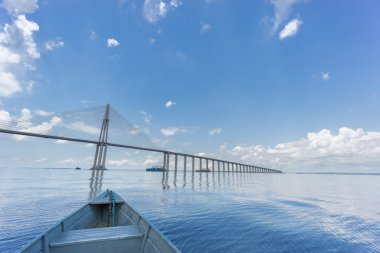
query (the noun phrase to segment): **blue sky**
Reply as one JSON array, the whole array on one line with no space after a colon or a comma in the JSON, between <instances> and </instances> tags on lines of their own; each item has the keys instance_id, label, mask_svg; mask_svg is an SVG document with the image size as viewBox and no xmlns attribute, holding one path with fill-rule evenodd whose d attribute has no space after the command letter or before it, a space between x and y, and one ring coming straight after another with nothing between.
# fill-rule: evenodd
<instances>
[{"instance_id":1,"label":"blue sky","mask_svg":"<svg viewBox=\"0 0 380 253\"><path fill-rule=\"evenodd\" d=\"M380 163L380 3L376 1L346 1L286 0L238 1L208 0L201 1L150 0L68 1L2 0L0 12L0 120L17 122L24 111L34 118L37 109L47 112L61 112L109 104L165 148L253 163L280 169L309 171L324 170L378 172ZM12 151L4 150L3 155L11 165L25 165L11 161L11 156L22 156L24 161L43 161L45 166L59 164L59 158L49 153L28 155L32 140L15 140L2 136L0 140L14 147ZM79 152L60 159L82 164L84 155L90 160L91 151ZM123 153L114 158L114 165L127 166L138 165L131 156L125 158ZM149 156L145 162L158 162L157 157ZM55 149L70 149L68 145L54 145Z\"/></svg>"}]
</instances>

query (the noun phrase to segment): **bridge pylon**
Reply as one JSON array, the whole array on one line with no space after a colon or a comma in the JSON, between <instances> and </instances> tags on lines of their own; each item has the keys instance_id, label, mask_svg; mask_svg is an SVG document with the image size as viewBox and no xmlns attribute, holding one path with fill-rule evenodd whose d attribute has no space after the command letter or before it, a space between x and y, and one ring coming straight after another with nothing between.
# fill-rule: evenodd
<instances>
[{"instance_id":1,"label":"bridge pylon","mask_svg":"<svg viewBox=\"0 0 380 253\"><path fill-rule=\"evenodd\" d=\"M94 161L93 166L91 169L96 170L105 170L105 164L107 152L107 141L108 137L109 121L109 112L110 106L111 105L107 104L106 109L105 116L102 123L102 127L100 133L99 140L97 144Z\"/></svg>"}]
</instances>

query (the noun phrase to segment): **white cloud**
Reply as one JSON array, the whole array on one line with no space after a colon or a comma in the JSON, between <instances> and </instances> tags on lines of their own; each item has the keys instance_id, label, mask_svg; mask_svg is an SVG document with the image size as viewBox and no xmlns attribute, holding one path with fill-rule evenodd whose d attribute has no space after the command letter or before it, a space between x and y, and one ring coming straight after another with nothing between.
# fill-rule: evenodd
<instances>
[{"instance_id":1,"label":"white cloud","mask_svg":"<svg viewBox=\"0 0 380 253\"><path fill-rule=\"evenodd\" d=\"M21 111L20 117L13 119L15 121L16 125L15 124L15 129L20 131L23 132L27 132L39 134L47 134L55 127L61 124L62 122L62 118L55 116L51 117L50 120L41 123L34 126L32 121L33 117L32 113L29 109L25 108L24 107ZM28 136L14 135L13 138L19 141L28 139Z\"/></svg>"},{"instance_id":2,"label":"white cloud","mask_svg":"<svg viewBox=\"0 0 380 253\"><path fill-rule=\"evenodd\" d=\"M11 96L15 93L22 91L22 90L21 86L19 82L12 73L8 72L1 72L1 69L0 71L0 96L6 97L10 97Z\"/></svg>"},{"instance_id":3,"label":"white cloud","mask_svg":"<svg viewBox=\"0 0 380 253\"><path fill-rule=\"evenodd\" d=\"M29 80L31 81L27 82L25 89L27 92L31 93L33 89L35 82L33 80Z\"/></svg>"},{"instance_id":4,"label":"white cloud","mask_svg":"<svg viewBox=\"0 0 380 253\"><path fill-rule=\"evenodd\" d=\"M165 17L167 11L167 7L166 3L160 0L145 0L143 10L143 12L145 19L151 23L155 23L159 18L164 17Z\"/></svg>"},{"instance_id":5,"label":"white cloud","mask_svg":"<svg viewBox=\"0 0 380 253\"><path fill-rule=\"evenodd\" d=\"M168 101L165 103L165 107L170 108L177 104L178 103L169 100L170 101Z\"/></svg>"},{"instance_id":6,"label":"white cloud","mask_svg":"<svg viewBox=\"0 0 380 253\"><path fill-rule=\"evenodd\" d=\"M58 37L54 40L50 40L45 42L45 49L50 51L51 50L55 49L56 48L63 47L64 45L64 41L62 41L62 39Z\"/></svg>"},{"instance_id":7,"label":"white cloud","mask_svg":"<svg viewBox=\"0 0 380 253\"><path fill-rule=\"evenodd\" d=\"M40 159L36 159L35 162L39 163L43 162L47 160L46 158L42 158Z\"/></svg>"},{"instance_id":8,"label":"white cloud","mask_svg":"<svg viewBox=\"0 0 380 253\"><path fill-rule=\"evenodd\" d=\"M18 15L11 24L6 24L0 28L0 96L9 97L23 90L23 86L25 85L25 90L29 91L30 81L23 85L19 80L24 78L21 76L16 76L16 74L27 73L28 70L34 70L34 60L39 58L40 55L33 37L35 32L39 30L38 24L32 21L27 20L25 15ZM13 3L12 1L10 2L4 2L3 5ZM15 5L21 3L21 1L15 1Z\"/></svg>"},{"instance_id":9,"label":"white cloud","mask_svg":"<svg viewBox=\"0 0 380 253\"><path fill-rule=\"evenodd\" d=\"M143 163L144 166L153 165L157 165L161 163L162 163L162 157L158 157L150 155Z\"/></svg>"},{"instance_id":10,"label":"white cloud","mask_svg":"<svg viewBox=\"0 0 380 253\"><path fill-rule=\"evenodd\" d=\"M161 130L161 134L165 136L173 136L177 134L189 134L194 132L197 127L191 127L187 128L183 127L169 127L167 128L162 128Z\"/></svg>"},{"instance_id":11,"label":"white cloud","mask_svg":"<svg viewBox=\"0 0 380 253\"><path fill-rule=\"evenodd\" d=\"M117 166L137 166L140 164L138 163L137 162L126 159L121 159L119 160L107 160L107 164Z\"/></svg>"},{"instance_id":12,"label":"white cloud","mask_svg":"<svg viewBox=\"0 0 380 253\"><path fill-rule=\"evenodd\" d=\"M36 59L40 57L40 53L38 52L36 44L34 40L33 35L34 32L39 30L39 28L38 24L32 21L27 20L25 16L24 15L20 15L15 22L16 27L18 28L19 32L21 32L23 36L23 42L25 46L26 51L29 57L33 59ZM5 27L4 30L6 29Z\"/></svg>"},{"instance_id":13,"label":"white cloud","mask_svg":"<svg viewBox=\"0 0 380 253\"><path fill-rule=\"evenodd\" d=\"M65 126L71 129L76 130L93 135L99 135L100 133L100 129L97 127L85 124L86 123L78 121L67 125Z\"/></svg>"},{"instance_id":14,"label":"white cloud","mask_svg":"<svg viewBox=\"0 0 380 253\"><path fill-rule=\"evenodd\" d=\"M9 49L0 44L0 63L3 64L8 63L12 64L11 63L15 64L19 63L21 58L20 55L13 52Z\"/></svg>"},{"instance_id":15,"label":"white cloud","mask_svg":"<svg viewBox=\"0 0 380 253\"><path fill-rule=\"evenodd\" d=\"M149 42L152 46L154 44L156 40L153 38L152 37L149 41Z\"/></svg>"},{"instance_id":16,"label":"white cloud","mask_svg":"<svg viewBox=\"0 0 380 253\"><path fill-rule=\"evenodd\" d=\"M211 25L206 23L203 23L202 21L201 25L200 32L203 33L207 32L211 30Z\"/></svg>"},{"instance_id":17,"label":"white cloud","mask_svg":"<svg viewBox=\"0 0 380 253\"><path fill-rule=\"evenodd\" d=\"M90 37L92 41L93 40L97 39L98 36L97 35L95 31L91 31Z\"/></svg>"},{"instance_id":18,"label":"white cloud","mask_svg":"<svg viewBox=\"0 0 380 253\"><path fill-rule=\"evenodd\" d=\"M152 23L156 23L160 18L164 18L169 10L173 10L177 8L181 3L180 1L176 0L172 0L168 3L165 2L161 0L146 0L144 1L143 12L144 17L148 22Z\"/></svg>"},{"instance_id":19,"label":"white cloud","mask_svg":"<svg viewBox=\"0 0 380 253\"><path fill-rule=\"evenodd\" d=\"M16 120L16 128L19 129L27 128L31 126L32 126L32 121L31 123L32 117L33 119L32 113L29 109L25 108L23 108L20 113L20 117L17 119Z\"/></svg>"},{"instance_id":20,"label":"white cloud","mask_svg":"<svg viewBox=\"0 0 380 253\"><path fill-rule=\"evenodd\" d=\"M275 15L273 21L273 26L272 31L275 32L276 32L278 28L288 17L294 4L298 3L299 2L303 0L270 0L270 2L273 6L274 4L275 11Z\"/></svg>"},{"instance_id":21,"label":"white cloud","mask_svg":"<svg viewBox=\"0 0 380 253\"><path fill-rule=\"evenodd\" d=\"M244 161L263 165L267 167L275 167L281 169L296 169L319 169L324 168L337 169L341 167L348 169L355 167L370 166L378 168L380 164L380 132L376 132L366 131L362 128L352 129L345 127L341 127L336 135L332 134L330 130L324 129L316 133L312 132L307 134L307 137L296 141L278 144L274 147L268 147L260 145L254 146L243 146L239 145L233 148L230 152Z\"/></svg>"},{"instance_id":22,"label":"white cloud","mask_svg":"<svg viewBox=\"0 0 380 253\"><path fill-rule=\"evenodd\" d=\"M151 123L152 115L151 115L144 111L140 111L140 113L142 116L145 123L149 124Z\"/></svg>"},{"instance_id":23,"label":"white cloud","mask_svg":"<svg viewBox=\"0 0 380 253\"><path fill-rule=\"evenodd\" d=\"M161 134L165 136L173 136L179 132L180 130L179 128L175 127L171 127L167 128L162 128L161 130Z\"/></svg>"},{"instance_id":24,"label":"white cloud","mask_svg":"<svg viewBox=\"0 0 380 253\"><path fill-rule=\"evenodd\" d=\"M228 143L226 142L227 143L223 143L223 144L219 146L219 150L220 152L224 152L228 149L227 148Z\"/></svg>"},{"instance_id":25,"label":"white cloud","mask_svg":"<svg viewBox=\"0 0 380 253\"><path fill-rule=\"evenodd\" d=\"M9 14L17 16L15 15L17 15L25 13L32 13L37 10L38 6L38 0L3 0L3 2L1 5L1 7L5 8Z\"/></svg>"},{"instance_id":26,"label":"white cloud","mask_svg":"<svg viewBox=\"0 0 380 253\"><path fill-rule=\"evenodd\" d=\"M330 73L328 72L321 72L320 76L323 81L328 81L330 78Z\"/></svg>"},{"instance_id":27,"label":"white cloud","mask_svg":"<svg viewBox=\"0 0 380 253\"><path fill-rule=\"evenodd\" d=\"M60 144L65 144L69 142L66 140L55 140L55 143Z\"/></svg>"},{"instance_id":28,"label":"white cloud","mask_svg":"<svg viewBox=\"0 0 380 253\"><path fill-rule=\"evenodd\" d=\"M11 116L9 112L4 110L0 110L0 122L2 126L7 127L9 126L12 120Z\"/></svg>"},{"instance_id":29,"label":"white cloud","mask_svg":"<svg viewBox=\"0 0 380 253\"><path fill-rule=\"evenodd\" d=\"M50 116L54 113L50 112L44 110L38 109L40 110L36 110L33 112L39 116L48 117L46 116Z\"/></svg>"},{"instance_id":30,"label":"white cloud","mask_svg":"<svg viewBox=\"0 0 380 253\"><path fill-rule=\"evenodd\" d=\"M61 126L63 119L57 116L52 116L52 114L42 110L36 110L34 115L32 111L24 107L20 112L19 116L12 115L8 112L4 110L0 110L0 123L2 127L9 128L13 130L17 130L23 132L27 132L39 134L47 134L52 131L54 127ZM37 124L34 120L35 115L43 116L47 117L51 115L51 117L42 122L39 119ZM20 141L29 139L29 137L20 135L12 135L11 137L16 140Z\"/></svg>"},{"instance_id":31,"label":"white cloud","mask_svg":"<svg viewBox=\"0 0 380 253\"><path fill-rule=\"evenodd\" d=\"M299 30L300 26L302 25L302 21L300 19L296 18L292 20L287 24L286 24L282 31L279 34L279 39L282 40L289 37L295 36Z\"/></svg>"},{"instance_id":32,"label":"white cloud","mask_svg":"<svg viewBox=\"0 0 380 253\"><path fill-rule=\"evenodd\" d=\"M177 8L180 4L181 6L181 1L179 0L171 0L169 5L175 8Z\"/></svg>"},{"instance_id":33,"label":"white cloud","mask_svg":"<svg viewBox=\"0 0 380 253\"><path fill-rule=\"evenodd\" d=\"M76 164L79 162L76 160L71 158L67 158L69 159L66 159L58 161L59 163L64 164Z\"/></svg>"},{"instance_id":34,"label":"white cloud","mask_svg":"<svg viewBox=\"0 0 380 253\"><path fill-rule=\"evenodd\" d=\"M29 132L41 134L45 134L50 133L48 132L52 130L52 128L56 126L62 122L62 119L56 116L53 116L49 121L41 123L41 124L33 126L29 126L25 128L21 128L20 131L27 132Z\"/></svg>"},{"instance_id":35,"label":"white cloud","mask_svg":"<svg viewBox=\"0 0 380 253\"><path fill-rule=\"evenodd\" d=\"M221 134L222 130L221 128L214 128L216 129L212 129L209 131L209 135L212 136Z\"/></svg>"},{"instance_id":36,"label":"white cloud","mask_svg":"<svg viewBox=\"0 0 380 253\"><path fill-rule=\"evenodd\" d=\"M94 102L89 100L83 99L82 100L81 98L80 103L87 105L88 104L90 104Z\"/></svg>"},{"instance_id":37,"label":"white cloud","mask_svg":"<svg viewBox=\"0 0 380 253\"><path fill-rule=\"evenodd\" d=\"M149 135L150 132L148 128L140 128L140 126L136 125L135 126L134 124L133 129L129 130L128 133L133 136L137 136L142 134Z\"/></svg>"},{"instance_id":38,"label":"white cloud","mask_svg":"<svg viewBox=\"0 0 380 253\"><path fill-rule=\"evenodd\" d=\"M107 47L116 47L120 45L120 44L117 40L113 38L109 38L108 40L107 38Z\"/></svg>"}]
</instances>

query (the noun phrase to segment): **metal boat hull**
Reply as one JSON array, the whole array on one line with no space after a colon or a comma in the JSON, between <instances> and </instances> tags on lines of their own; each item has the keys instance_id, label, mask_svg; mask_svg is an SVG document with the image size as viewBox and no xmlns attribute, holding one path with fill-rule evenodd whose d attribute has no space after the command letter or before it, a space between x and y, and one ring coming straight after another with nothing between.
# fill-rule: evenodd
<instances>
[{"instance_id":1,"label":"metal boat hull","mask_svg":"<svg viewBox=\"0 0 380 253\"><path fill-rule=\"evenodd\" d=\"M25 253L39 252L44 253L74 253L79 252L104 253L106 252L119 253L180 253L180 251L161 233L118 195L110 191L101 194L84 206L61 221L48 231L38 237L21 250L20 252ZM114 201L111 200L111 192L114 197ZM112 220L114 224L112 227Z\"/></svg>"}]
</instances>

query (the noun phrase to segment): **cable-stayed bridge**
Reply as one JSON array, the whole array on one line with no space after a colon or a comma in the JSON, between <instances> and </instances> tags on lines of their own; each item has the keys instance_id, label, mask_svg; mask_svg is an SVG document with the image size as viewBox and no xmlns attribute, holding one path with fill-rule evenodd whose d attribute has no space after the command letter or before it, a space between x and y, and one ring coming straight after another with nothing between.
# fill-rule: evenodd
<instances>
[{"instance_id":1,"label":"cable-stayed bridge","mask_svg":"<svg viewBox=\"0 0 380 253\"><path fill-rule=\"evenodd\" d=\"M4 114L0 119L0 133L12 134L19 139L33 137L52 139L60 141L65 141L92 144L96 146L93 165L91 169L98 170L102 170L106 169L107 147L114 147L148 151L162 154L163 169L169 170L170 159L174 160L173 170L179 169L178 157L182 157L184 171L190 166L193 171L197 168L202 171L215 172L233 172L256 173L281 173L281 171L243 163L215 158L167 150L157 147L144 132L144 130L137 127L126 120L116 111L108 105L105 107L97 107L78 111L62 113L50 113L42 111L36 111L37 116L31 116L31 110L23 109L19 117L15 119ZM140 145L134 144L132 140L137 137ZM117 127L112 127L109 121L115 122ZM112 135L109 134L111 128ZM101 125L97 127L100 121Z\"/></svg>"}]
</instances>

